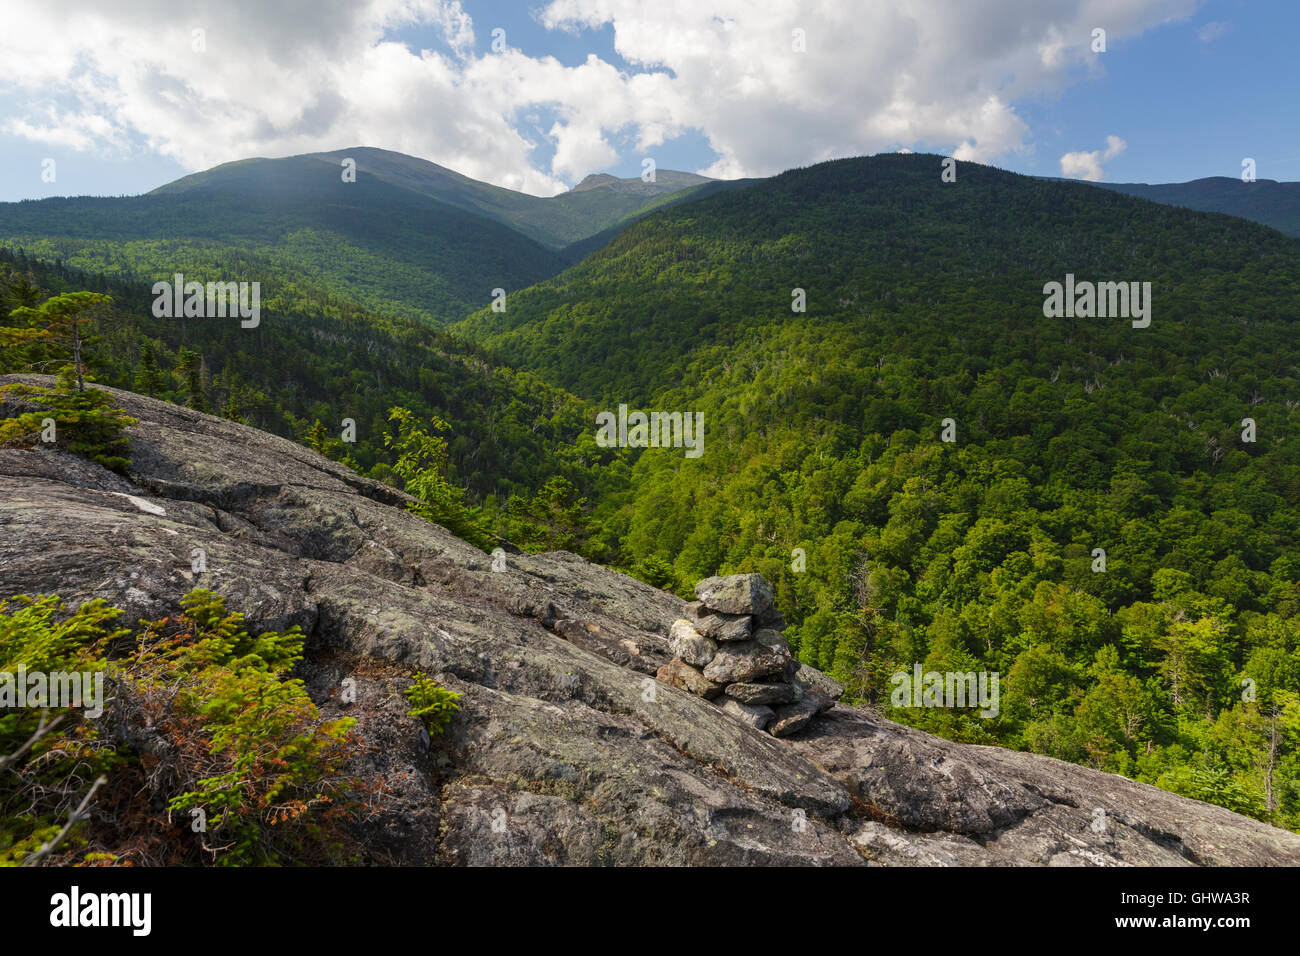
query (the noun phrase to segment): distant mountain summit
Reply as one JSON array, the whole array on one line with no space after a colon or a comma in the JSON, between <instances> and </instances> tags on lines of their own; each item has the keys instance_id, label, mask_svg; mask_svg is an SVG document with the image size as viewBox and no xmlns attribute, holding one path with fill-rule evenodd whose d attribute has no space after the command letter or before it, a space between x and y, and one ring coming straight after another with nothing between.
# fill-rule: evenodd
<instances>
[{"instance_id":1,"label":"distant mountain summit","mask_svg":"<svg viewBox=\"0 0 1300 956\"><path fill-rule=\"evenodd\" d=\"M1178 184L1095 183L1102 188L1166 204L1207 212L1219 212L1251 220L1269 226L1294 237L1300 237L1300 182L1285 182L1263 179L1248 183L1233 177L1209 177Z\"/></svg>"},{"instance_id":2,"label":"distant mountain summit","mask_svg":"<svg viewBox=\"0 0 1300 956\"><path fill-rule=\"evenodd\" d=\"M280 288L311 289L316 296L350 299L375 312L447 324L459 321L491 301L494 289L519 291L555 276L612 241L632 223L653 212L748 192L764 183L786 183L796 171L768 180L715 180L693 173L657 168L653 182L598 173L586 177L570 190L552 197L538 197L482 182L423 159L372 147L357 147L278 158L249 158L194 173L138 197L59 197L0 205L0 243L90 271L142 279L171 278L182 260L191 272L218 275L236 272L272 295ZM1211 178L1183 184L1099 184L1102 189L1198 210L1231 214L1300 237L1300 184ZM801 199L774 222L762 217L739 231L803 228L809 216ZM911 218L907 206L892 210L864 235L877 236ZM879 157L840 161L862 171L891 170L902 160ZM853 180L831 179L839 198L826 197L834 206L856 195ZM919 171L938 157L906 157ZM835 224L841 235L862 225L852 220ZM809 221L810 237L821 235L824 223Z\"/></svg>"},{"instance_id":3,"label":"distant mountain summit","mask_svg":"<svg viewBox=\"0 0 1300 956\"><path fill-rule=\"evenodd\" d=\"M113 198L77 197L0 204L0 243L107 273L152 279L172 276L177 261L187 262L190 271L223 274L233 268L273 290L277 285L310 286L323 295L350 298L375 311L441 322L456 321L491 299L494 289L518 290L560 272L645 211L688 197L713 181L692 174L660 169L653 184L607 176L559 196L542 198L481 182L425 160L373 147L352 148L273 159L251 157L183 177L142 196Z\"/></svg>"},{"instance_id":4,"label":"distant mountain summit","mask_svg":"<svg viewBox=\"0 0 1300 956\"><path fill-rule=\"evenodd\" d=\"M797 168L742 188L697 187L689 205L665 209L625 227L617 241L568 270L512 296L508 313L481 309L458 326L466 335L498 351L509 365L532 371L578 394L607 401L652 402L661 388L682 388L693 362L703 378L751 339L769 343L790 325L792 290L804 289L818 325L844 323L851 342L867 328L873 337L911 287L899 275L934 284L934 302L964 301L976 282L1006 310L1009 295L1020 296L1014 314L1027 323L1041 316L1043 283L1067 275L1144 279L1168 291L1217 272L1226 260L1215 251L1231 240L1238 253L1280 269L1295 253L1295 241L1256 224L1148 202L1091 184L1028 177L972 163L960 163L957 183L943 183L937 173L943 156L882 154ZM941 315L961 316L960 334L970 342L998 326L951 303L929 308ZM1162 331L1187 320L1190 309L1165 298L1155 322ZM894 338L867 338L876 356L902 347ZM877 430L892 431L900 419L885 417ZM1137 257L1128 245L1140 235L1144 253Z\"/></svg>"},{"instance_id":5,"label":"distant mountain summit","mask_svg":"<svg viewBox=\"0 0 1300 956\"><path fill-rule=\"evenodd\" d=\"M677 192L683 189L715 181L710 178L695 174L669 170L656 170L654 182L646 182L641 177L620 178L604 173L590 174L570 190L570 193L601 189L624 195L654 196Z\"/></svg>"},{"instance_id":6,"label":"distant mountain summit","mask_svg":"<svg viewBox=\"0 0 1300 956\"><path fill-rule=\"evenodd\" d=\"M183 178L154 190L150 195L174 195L206 190L236 191L254 194L294 195L323 184L342 182L338 171L347 159L355 161L357 183L369 180L421 199L431 199L486 217L514 229L548 249L557 250L602 231L638 213L657 198L710 182L707 177L669 170L657 170L655 183L644 183L640 178L620 179L603 173L586 177L574 190L551 197L537 197L476 180L434 163L397 152L370 147L355 147L276 159L257 158L227 163Z\"/></svg>"}]
</instances>

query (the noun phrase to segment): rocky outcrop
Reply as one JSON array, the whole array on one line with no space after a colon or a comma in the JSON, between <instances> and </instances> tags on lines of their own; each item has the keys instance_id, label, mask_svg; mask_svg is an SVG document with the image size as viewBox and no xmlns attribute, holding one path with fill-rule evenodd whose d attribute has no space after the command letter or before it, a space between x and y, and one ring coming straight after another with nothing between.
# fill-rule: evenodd
<instances>
[{"instance_id":1,"label":"rocky outcrop","mask_svg":"<svg viewBox=\"0 0 1300 956\"><path fill-rule=\"evenodd\" d=\"M1083 864L1300 864L1300 836L1138 783L1034 755L955 744L837 703L781 739L722 713L719 697L745 708L793 706L763 699L774 692L746 685L730 698L654 679L676 660L668 625L686 617L686 602L569 554L510 555L496 572L491 557L403 510L405 496L296 445L254 429L128 393L114 397L138 423L129 430L135 472L129 480L61 451L0 449L0 596L58 592L72 605L97 597L126 609L128 619L162 617L194 586L212 587L262 629L299 624L310 637L301 675L326 716L352 712L367 746L356 760L385 796L367 822L367 841L379 859L419 864ZM428 742L398 688L417 668L465 696L446 733ZM722 650L754 638L727 619L695 629ZM356 704L339 701L344 677L356 679ZM785 626L771 607L759 617L765 629ZM827 678L800 667L801 684L813 687ZM192 571L193 550L204 549L207 572ZM762 673L730 684L773 684Z\"/></svg>"}]
</instances>

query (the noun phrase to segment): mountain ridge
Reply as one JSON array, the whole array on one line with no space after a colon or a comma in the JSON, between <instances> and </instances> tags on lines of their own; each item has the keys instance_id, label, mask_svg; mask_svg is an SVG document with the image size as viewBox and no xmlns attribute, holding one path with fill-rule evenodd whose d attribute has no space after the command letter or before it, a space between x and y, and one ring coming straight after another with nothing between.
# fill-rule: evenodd
<instances>
[{"instance_id":1,"label":"mountain ridge","mask_svg":"<svg viewBox=\"0 0 1300 956\"><path fill-rule=\"evenodd\" d=\"M285 285L310 289L318 295L348 296L372 311L446 324L493 300L495 288L511 292L564 269L591 246L591 237L639 214L643 210L699 187L693 175L665 171L659 186L615 180L616 189L605 184L544 199L478 182L426 161L383 150L358 148L274 159L240 160L187 176L137 197L55 198L0 205L0 241L84 270L152 280L170 277L182 263L193 272L239 272L241 281L259 281L270 293ZM343 160L355 160L355 181L344 180Z\"/></svg>"},{"instance_id":2,"label":"mountain ridge","mask_svg":"<svg viewBox=\"0 0 1300 956\"><path fill-rule=\"evenodd\" d=\"M1151 184L1098 182L1090 185L1167 204L1200 211L1222 213L1248 219L1272 227L1292 237L1300 237L1300 182L1289 182L1266 179L1244 182L1240 178L1224 177L1205 177L1182 183Z\"/></svg>"},{"instance_id":3,"label":"mountain ridge","mask_svg":"<svg viewBox=\"0 0 1300 956\"><path fill-rule=\"evenodd\" d=\"M514 295L507 314L480 310L455 327L472 338L494 344L515 366L556 372L565 361L575 369L556 382L594 399L608 382L639 384L629 397L646 398L640 385L652 374L662 383L679 380L678 349L684 343L711 341L713 307L689 300L688 293L729 302L746 299L744 326L757 327L788 311L790 290L808 285L813 277L827 276L843 299L860 295L850 274L875 272L844 252L850 235L868 245L865 254L877 261L907 262L909 268L940 264L982 282L995 269L1004 274L1041 273L1038 285L1071 269L1107 268L1096 244L1103 241L1113 264L1129 259L1121 232L1096 239L1091 231L1102 219L1126 217L1134 207L1113 190L1096 202L1091 184L1031 177L977 164L961 163L958 183L940 182L941 155L880 154L872 157L836 160L791 170L739 190L714 191L693 202L638 220L583 262ZM608 298L622 275L651 279L650 286L672 291L676 305L659 304L682 318L659 350L660 363L636 363L635 355L646 350L644 325L618 323L606 333L585 325L586 344L559 341L574 302L595 302ZM746 287L722 288L698 254L684 251L700 240L690 231L697 227L724 245L728 254L785 263L784 293L778 295L776 277L761 269ZM1206 213L1151 212L1160 228L1193 225L1205 248L1223 243L1216 219ZM1249 239L1275 255L1291 252L1294 241L1241 219L1230 228L1238 247ZM614 370L593 358L607 336L632 336L628 361ZM830 303L809 293L811 314L824 318L852 312L847 300ZM693 308L704 317L704 336L695 338L688 315ZM1138 253L1161 268L1170 267L1167 251ZM842 267L834 276L815 256L835 256ZM1013 215L1033 222L1033 230L1010 226ZM1225 264L1203 255L1205 267L1221 272ZM1042 251L1075 245L1080 253ZM929 262L915 258L928 243ZM955 254L942 253L942 243L951 244ZM593 350L583 357L573 345ZM925 218L913 215L924 202ZM650 261L663 279L655 282ZM1039 288L1026 289L1026 295L1039 296ZM1179 209L1160 202L1158 210ZM1055 229L1063 238L1048 240Z\"/></svg>"},{"instance_id":4,"label":"mountain ridge","mask_svg":"<svg viewBox=\"0 0 1300 956\"><path fill-rule=\"evenodd\" d=\"M157 188L147 195L169 195L211 188L231 189L235 186L254 191L283 189L282 170L291 170L293 176L311 177L302 170L317 164L328 169L328 175L341 178L342 163L353 160L357 178L374 177L393 187L486 216L512 228L548 248L557 251L606 228L618 220L635 213L650 198L713 181L694 174L659 169L655 183L643 183L639 178L621 179L605 174L592 174L570 190L551 197L539 197L472 179L454 170L413 156L377 148L358 146L272 159L258 157L236 161L186 176Z\"/></svg>"},{"instance_id":5,"label":"mountain ridge","mask_svg":"<svg viewBox=\"0 0 1300 956\"><path fill-rule=\"evenodd\" d=\"M82 269L147 279L165 278L176 271L238 276L241 281L260 281L270 294L287 282L353 298L373 310L442 322L459 318L467 307L491 301L493 287L514 288L557 272L569 263L564 257L496 220L392 185L376 177L362 176L354 183L345 183L324 163L309 161L271 167L270 173L238 187L195 184L181 190L120 199L46 199L27 204L0 204L0 241L52 258L56 255Z\"/></svg>"}]
</instances>

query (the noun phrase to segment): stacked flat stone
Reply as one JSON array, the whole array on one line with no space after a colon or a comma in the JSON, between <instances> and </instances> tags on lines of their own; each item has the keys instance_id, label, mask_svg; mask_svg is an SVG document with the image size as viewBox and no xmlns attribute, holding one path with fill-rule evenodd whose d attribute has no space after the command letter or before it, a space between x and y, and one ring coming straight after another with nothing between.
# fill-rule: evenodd
<instances>
[{"instance_id":1,"label":"stacked flat stone","mask_svg":"<svg viewBox=\"0 0 1300 956\"><path fill-rule=\"evenodd\" d=\"M832 691L817 686L793 658L783 632L785 622L775 605L773 590L758 573L702 579L694 589L698 600L686 605L683 617L673 623L668 639L675 658L656 672L659 680L720 704L723 710L749 725L779 737L795 733L833 703Z\"/></svg>"}]
</instances>

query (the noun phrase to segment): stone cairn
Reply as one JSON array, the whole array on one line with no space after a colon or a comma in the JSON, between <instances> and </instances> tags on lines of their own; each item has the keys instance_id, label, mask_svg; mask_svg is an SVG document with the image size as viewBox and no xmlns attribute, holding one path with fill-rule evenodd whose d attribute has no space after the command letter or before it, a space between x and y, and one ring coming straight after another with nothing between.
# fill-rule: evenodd
<instances>
[{"instance_id":1,"label":"stone cairn","mask_svg":"<svg viewBox=\"0 0 1300 956\"><path fill-rule=\"evenodd\" d=\"M774 604L774 592L758 573L705 578L694 588L698 600L686 605L683 617L672 624L669 637L674 659L657 671L656 679L720 704L724 711L755 728L783 738L804 728L816 714L829 708L842 691L832 680L794 661L783 631L786 622Z\"/></svg>"}]
</instances>

